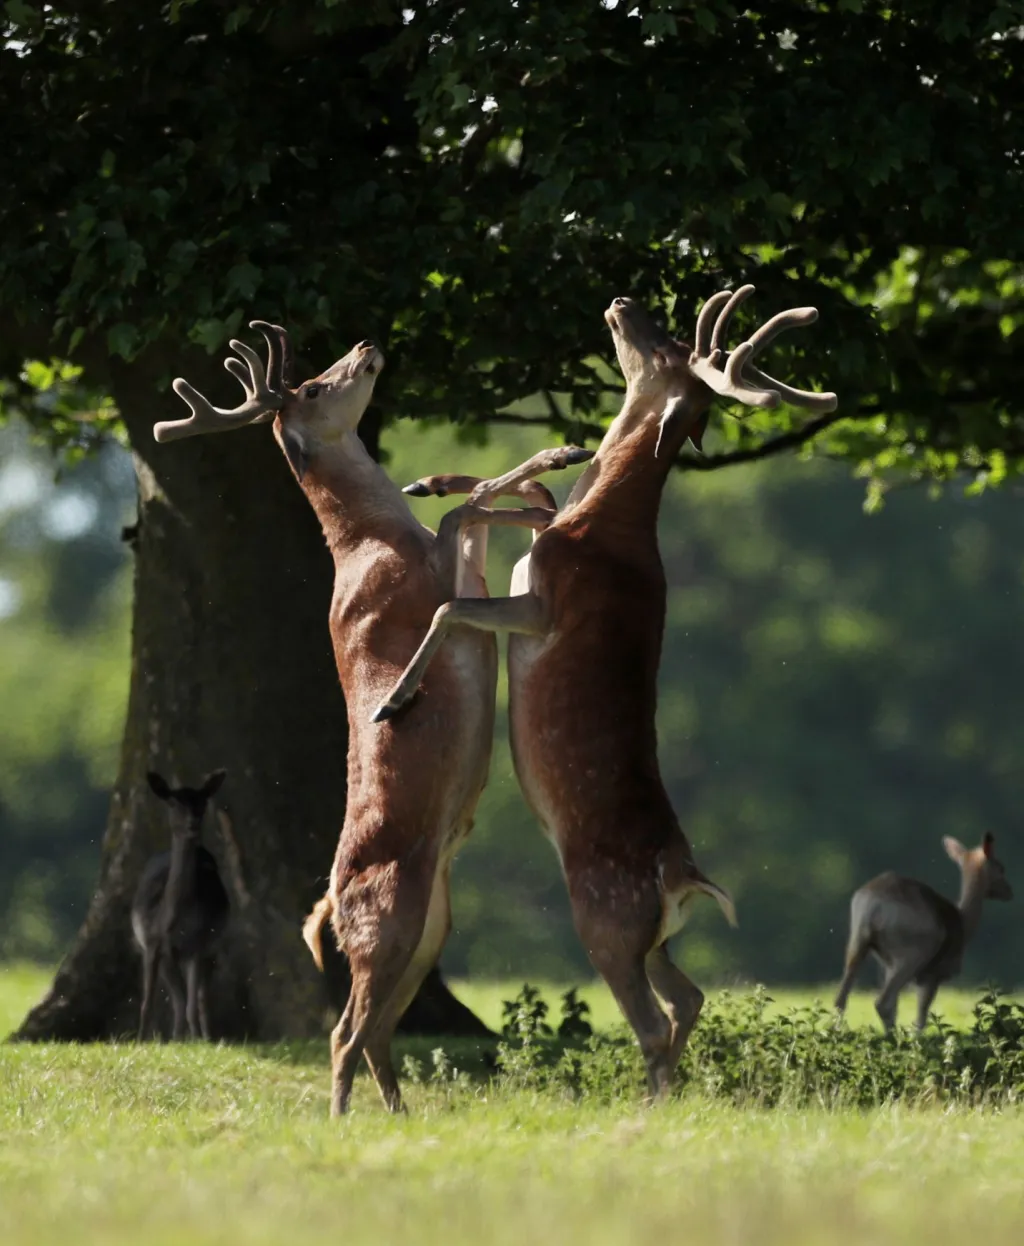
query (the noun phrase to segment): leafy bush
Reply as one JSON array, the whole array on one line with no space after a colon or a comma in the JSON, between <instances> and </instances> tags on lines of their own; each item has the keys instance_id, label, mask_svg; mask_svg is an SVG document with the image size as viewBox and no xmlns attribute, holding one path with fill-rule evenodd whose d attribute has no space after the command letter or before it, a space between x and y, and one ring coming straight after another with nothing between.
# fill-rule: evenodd
<instances>
[{"instance_id":1,"label":"leafy bush","mask_svg":"<svg viewBox=\"0 0 1024 1246\"><path fill-rule=\"evenodd\" d=\"M1024 1098L1024 1005L1005 1000L994 990L986 991L976 1004L972 1026L963 1032L940 1022L932 1024L922 1035L899 1027L891 1036L875 1030L851 1028L823 1005L795 1008L776 1016L765 1015L770 998L763 989L740 1001L725 994L704 1012L684 1052L677 1077L679 1091L767 1106L816 1103L825 1106L869 1107L897 1100L973 1103L1008 1103ZM602 1100L636 1097L644 1083L643 1061L633 1037L625 1031L590 1036L583 1043L557 1042L546 1020L547 1007L534 989L526 985L518 998L505 1004L506 1028L497 1059L499 1082L511 1088L535 1088ZM563 1015L579 1001L563 996Z\"/></svg>"}]
</instances>

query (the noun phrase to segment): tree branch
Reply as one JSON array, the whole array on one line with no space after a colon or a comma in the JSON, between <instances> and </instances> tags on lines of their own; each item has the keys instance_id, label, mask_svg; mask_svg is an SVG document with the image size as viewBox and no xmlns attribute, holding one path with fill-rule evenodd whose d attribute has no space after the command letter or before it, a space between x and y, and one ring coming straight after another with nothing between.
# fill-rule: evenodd
<instances>
[{"instance_id":1,"label":"tree branch","mask_svg":"<svg viewBox=\"0 0 1024 1246\"><path fill-rule=\"evenodd\" d=\"M838 411L821 415L809 421L799 428L767 439L756 446L734 451L700 457L684 456L678 458L675 465L681 470L710 471L733 465L763 460L802 446L839 421L845 419L865 418L860 411L852 413Z\"/></svg>"}]
</instances>

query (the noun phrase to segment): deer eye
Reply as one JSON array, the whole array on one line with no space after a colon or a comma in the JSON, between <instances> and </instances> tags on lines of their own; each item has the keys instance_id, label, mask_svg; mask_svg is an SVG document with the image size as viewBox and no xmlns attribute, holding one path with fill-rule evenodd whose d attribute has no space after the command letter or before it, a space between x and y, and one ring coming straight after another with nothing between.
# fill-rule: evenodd
<instances>
[{"instance_id":1,"label":"deer eye","mask_svg":"<svg viewBox=\"0 0 1024 1246\"><path fill-rule=\"evenodd\" d=\"M319 394L322 387L318 384L311 384L306 387L304 395L306 399L315 399Z\"/></svg>"}]
</instances>

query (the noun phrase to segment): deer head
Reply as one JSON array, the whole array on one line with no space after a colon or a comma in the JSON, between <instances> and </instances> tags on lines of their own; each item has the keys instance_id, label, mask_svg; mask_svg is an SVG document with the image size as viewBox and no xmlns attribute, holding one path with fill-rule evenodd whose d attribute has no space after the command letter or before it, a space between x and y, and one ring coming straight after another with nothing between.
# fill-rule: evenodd
<instances>
[{"instance_id":1,"label":"deer head","mask_svg":"<svg viewBox=\"0 0 1024 1246\"><path fill-rule=\"evenodd\" d=\"M159 773L152 771L147 774L148 783L155 795L170 806L172 835L198 839L206 807L210 799L221 786L227 772L221 768L209 774L198 788L182 787L172 788Z\"/></svg>"},{"instance_id":2,"label":"deer head","mask_svg":"<svg viewBox=\"0 0 1024 1246\"><path fill-rule=\"evenodd\" d=\"M773 408L783 401L818 413L831 412L838 406L835 394L798 390L765 374L752 363L754 357L783 330L812 323L818 318L816 308L791 309L777 314L731 352L725 351L725 337L734 310L755 290L749 284L732 293L723 290L706 301L697 319L694 347L674 339L656 324L639 304L628 298L615 298L604 316L612 331L618 360L627 384L627 404L633 399L642 418L654 414L660 421L656 455L666 434L677 435L680 442L688 436L699 451L711 404L717 395L748 406Z\"/></svg>"},{"instance_id":3,"label":"deer head","mask_svg":"<svg viewBox=\"0 0 1024 1246\"><path fill-rule=\"evenodd\" d=\"M981 898L1009 902L1013 897L1012 889L1007 879L1004 864L994 856L994 836L988 832L984 838L982 844L969 850L956 838L949 836L943 838L943 846L947 854L960 868L965 892L969 891L979 894Z\"/></svg>"},{"instance_id":4,"label":"deer head","mask_svg":"<svg viewBox=\"0 0 1024 1246\"><path fill-rule=\"evenodd\" d=\"M225 360L225 368L241 382L246 399L235 409L216 408L183 378L174 379L173 388L192 410L189 419L156 423L153 437L161 443L207 433L224 431L274 420L274 432L300 482L311 458L322 447L354 432L370 401L375 381L384 363L384 356L372 341L362 341L322 374L291 388L292 350L286 329L261 321L252 321L249 326L260 330L268 345L268 360L265 369L254 349L234 338L229 344L239 357Z\"/></svg>"}]
</instances>

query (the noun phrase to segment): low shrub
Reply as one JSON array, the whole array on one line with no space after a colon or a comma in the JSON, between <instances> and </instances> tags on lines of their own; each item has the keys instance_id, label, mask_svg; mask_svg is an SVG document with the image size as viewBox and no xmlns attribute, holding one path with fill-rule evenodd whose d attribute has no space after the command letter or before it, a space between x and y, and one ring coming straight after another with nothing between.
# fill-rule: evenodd
<instances>
[{"instance_id":1,"label":"low shrub","mask_svg":"<svg viewBox=\"0 0 1024 1246\"><path fill-rule=\"evenodd\" d=\"M871 1029L850 1027L823 1005L795 1008L779 1015L767 1015L770 996L761 988L751 996L736 999L725 994L704 1010L679 1063L678 1090L742 1103L868 1107L896 1101L979 1103L1009 1103L1024 1098L1024 1005L1006 1000L995 990L986 991L975 1004L972 1025L964 1031L935 1021L922 1034L899 1027L890 1035ZM510 1089L534 1088L603 1100L637 1096L645 1081L640 1051L629 1031L583 1035L589 1026L573 991L562 998L562 1022L556 1035L547 1020L548 1006L528 984L515 1000L505 1002L503 1038L497 1054L497 1081Z\"/></svg>"}]
</instances>

